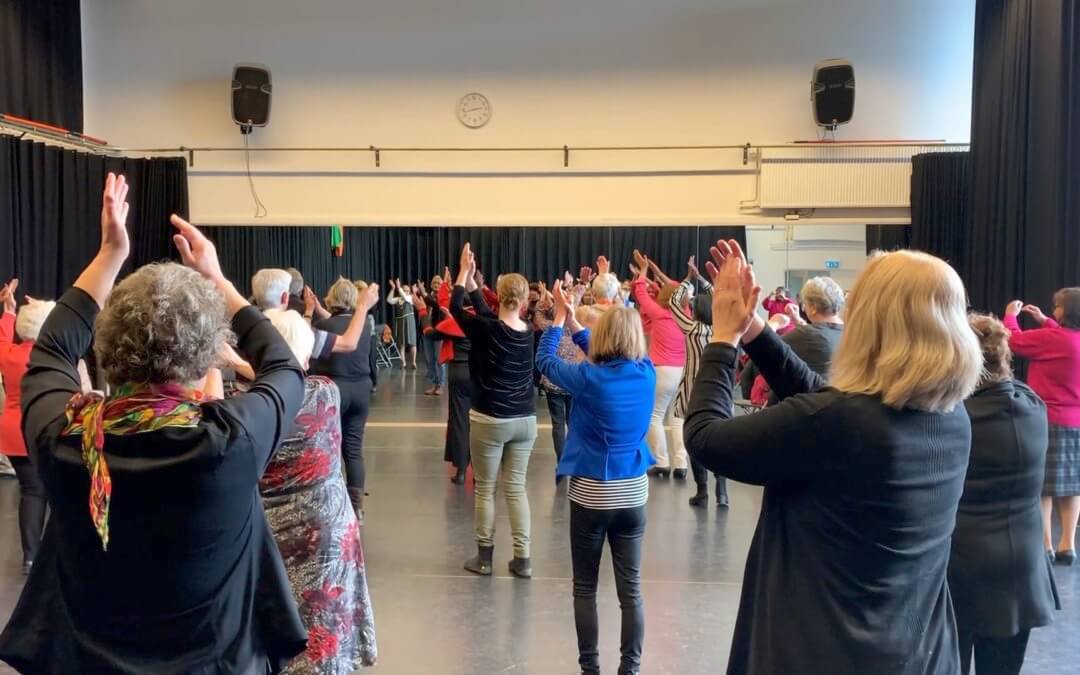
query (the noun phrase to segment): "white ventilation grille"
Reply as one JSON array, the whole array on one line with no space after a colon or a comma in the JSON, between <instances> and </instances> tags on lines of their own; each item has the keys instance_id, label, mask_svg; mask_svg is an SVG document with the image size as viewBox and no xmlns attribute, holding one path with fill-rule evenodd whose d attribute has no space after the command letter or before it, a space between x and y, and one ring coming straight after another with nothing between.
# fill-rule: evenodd
<instances>
[{"instance_id":1,"label":"white ventilation grille","mask_svg":"<svg viewBox=\"0 0 1080 675\"><path fill-rule=\"evenodd\" d=\"M761 209L856 208L870 208L909 207L910 201L911 156L922 153L967 150L967 146L953 144L848 146L823 144L800 147L761 148L759 196Z\"/></svg>"}]
</instances>

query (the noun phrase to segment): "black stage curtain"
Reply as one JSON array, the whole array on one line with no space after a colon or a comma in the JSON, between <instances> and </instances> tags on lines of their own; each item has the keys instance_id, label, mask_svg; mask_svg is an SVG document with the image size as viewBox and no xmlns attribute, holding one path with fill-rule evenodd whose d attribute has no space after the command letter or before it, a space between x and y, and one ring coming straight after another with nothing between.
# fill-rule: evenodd
<instances>
[{"instance_id":1,"label":"black stage curtain","mask_svg":"<svg viewBox=\"0 0 1080 675\"><path fill-rule=\"evenodd\" d=\"M339 277L374 280L384 287L392 276L411 283L422 278L426 281L449 265L456 274L461 247L469 241L477 255L479 267L492 283L499 273L521 272L531 280L541 279L550 283L568 270L576 277L581 265L593 266L596 256L603 254L611 260L613 270L622 278L629 276L628 267L634 247L653 257L664 271L676 279L685 276L687 256L695 253L702 265L710 245L720 238L737 240L745 247L745 232L743 227L447 227L407 228L345 227L345 249L342 258L331 254L329 227L259 226L213 226L204 228L217 247L223 270L244 292L250 290L250 277L261 267L297 267L305 276L305 282L321 294ZM382 304L375 315L378 320L387 320L388 308Z\"/></svg>"},{"instance_id":2,"label":"black stage curtain","mask_svg":"<svg viewBox=\"0 0 1080 675\"><path fill-rule=\"evenodd\" d=\"M0 0L0 112L33 119L79 132L83 132L83 93L80 0Z\"/></svg>"},{"instance_id":3,"label":"black stage curtain","mask_svg":"<svg viewBox=\"0 0 1080 675\"><path fill-rule=\"evenodd\" d=\"M949 262L966 279L967 261L965 251L969 220L971 156L968 152L922 153L912 158L911 198L911 232L910 247L931 253Z\"/></svg>"},{"instance_id":4,"label":"black stage curtain","mask_svg":"<svg viewBox=\"0 0 1080 675\"><path fill-rule=\"evenodd\" d=\"M867 256L876 251L890 251L911 248L912 230L911 225L889 225L867 224L865 231L865 242Z\"/></svg>"},{"instance_id":5,"label":"black stage curtain","mask_svg":"<svg viewBox=\"0 0 1080 675\"><path fill-rule=\"evenodd\" d=\"M0 276L5 280L12 277L20 278L20 293L42 298L54 298L68 288L97 251L100 241L101 193L107 171L124 173L131 185L128 199L131 206L128 223L132 246L132 252L126 269L173 256L169 215L174 212L186 216L188 209L186 165L182 158L148 159L109 158L62 149L3 136L0 140Z\"/></svg>"},{"instance_id":6,"label":"black stage curtain","mask_svg":"<svg viewBox=\"0 0 1080 675\"><path fill-rule=\"evenodd\" d=\"M1080 284L1080 186L1075 178L1080 174L1080 30L1080 11L1075 0L978 0L976 7L972 141L972 193L970 227L965 240L965 257L969 271L965 277L974 307L999 313L1007 301L1018 298L1047 307L1054 289Z\"/></svg>"}]
</instances>

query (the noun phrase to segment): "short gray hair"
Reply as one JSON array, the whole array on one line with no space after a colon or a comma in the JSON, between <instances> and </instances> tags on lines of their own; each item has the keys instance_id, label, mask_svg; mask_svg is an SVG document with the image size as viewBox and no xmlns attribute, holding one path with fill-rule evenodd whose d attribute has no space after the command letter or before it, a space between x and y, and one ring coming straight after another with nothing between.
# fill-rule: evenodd
<instances>
[{"instance_id":1,"label":"short gray hair","mask_svg":"<svg viewBox=\"0 0 1080 675\"><path fill-rule=\"evenodd\" d=\"M839 314L845 305L845 298L844 291L833 278L820 276L808 279L802 288L800 299L804 304L809 305L817 312L829 316Z\"/></svg>"},{"instance_id":2,"label":"short gray hair","mask_svg":"<svg viewBox=\"0 0 1080 675\"><path fill-rule=\"evenodd\" d=\"M620 283L617 277L611 273L603 273L597 275L591 284L591 288L594 298L610 301L614 300L620 289Z\"/></svg>"},{"instance_id":3,"label":"short gray hair","mask_svg":"<svg viewBox=\"0 0 1080 675\"><path fill-rule=\"evenodd\" d=\"M327 309L331 310L348 311L355 310L357 305L359 292L353 282L343 277L340 277L329 289L326 299Z\"/></svg>"},{"instance_id":4,"label":"short gray hair","mask_svg":"<svg viewBox=\"0 0 1080 675\"><path fill-rule=\"evenodd\" d=\"M39 335L42 326L56 304L54 301L33 300L22 306L18 311L15 326L15 330L20 339L24 341L36 341Z\"/></svg>"},{"instance_id":5,"label":"short gray hair","mask_svg":"<svg viewBox=\"0 0 1080 675\"><path fill-rule=\"evenodd\" d=\"M258 271L252 278L252 288L253 296L258 307L264 310L282 306L282 296L289 291L293 279L285 269L267 268Z\"/></svg>"},{"instance_id":6,"label":"short gray hair","mask_svg":"<svg viewBox=\"0 0 1080 675\"><path fill-rule=\"evenodd\" d=\"M291 278L289 289L290 294L296 296L300 295L304 287L304 280L300 271L293 267L290 267L286 269Z\"/></svg>"},{"instance_id":7,"label":"short gray hair","mask_svg":"<svg viewBox=\"0 0 1080 675\"><path fill-rule=\"evenodd\" d=\"M292 351L298 362L302 365L306 365L313 351L315 341L314 334L309 324L296 311L279 308L275 308L264 311L266 316L274 327L281 335Z\"/></svg>"},{"instance_id":8,"label":"short gray hair","mask_svg":"<svg viewBox=\"0 0 1080 675\"><path fill-rule=\"evenodd\" d=\"M95 323L94 353L110 384L119 385L127 382L160 384L193 382L205 376L224 344L232 341L232 333L225 312L224 298L211 282L195 271L175 263L156 263L143 266L115 287Z\"/></svg>"}]
</instances>

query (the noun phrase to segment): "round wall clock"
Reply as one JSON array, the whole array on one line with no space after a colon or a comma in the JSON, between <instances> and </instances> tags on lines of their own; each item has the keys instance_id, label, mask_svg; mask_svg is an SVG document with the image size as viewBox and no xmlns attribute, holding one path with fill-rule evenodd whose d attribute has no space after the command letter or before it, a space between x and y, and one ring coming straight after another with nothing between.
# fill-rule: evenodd
<instances>
[{"instance_id":1,"label":"round wall clock","mask_svg":"<svg viewBox=\"0 0 1080 675\"><path fill-rule=\"evenodd\" d=\"M460 122L465 126L472 129L477 129L482 127L490 121L492 112L491 106L488 100L482 93L469 93L461 98L457 107L457 115Z\"/></svg>"}]
</instances>

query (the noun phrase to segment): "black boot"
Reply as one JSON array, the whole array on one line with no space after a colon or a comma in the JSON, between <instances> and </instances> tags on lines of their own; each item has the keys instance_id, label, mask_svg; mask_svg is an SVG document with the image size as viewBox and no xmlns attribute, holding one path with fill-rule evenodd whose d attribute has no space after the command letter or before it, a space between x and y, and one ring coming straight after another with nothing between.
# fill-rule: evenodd
<instances>
[{"instance_id":1,"label":"black boot","mask_svg":"<svg viewBox=\"0 0 1080 675\"><path fill-rule=\"evenodd\" d=\"M697 491L695 495L689 499L689 504L691 507L700 508L707 506L708 498L707 485L703 485L699 484L697 487Z\"/></svg>"},{"instance_id":2,"label":"black boot","mask_svg":"<svg viewBox=\"0 0 1080 675\"><path fill-rule=\"evenodd\" d=\"M726 488L726 478L717 475L716 479L717 501L717 508L722 508L724 509L729 508L729 500Z\"/></svg>"},{"instance_id":3,"label":"black boot","mask_svg":"<svg viewBox=\"0 0 1080 675\"><path fill-rule=\"evenodd\" d=\"M475 574L483 576L490 576L492 573L492 568L493 546L478 546L478 554L465 562L464 569Z\"/></svg>"},{"instance_id":4,"label":"black boot","mask_svg":"<svg viewBox=\"0 0 1080 675\"><path fill-rule=\"evenodd\" d=\"M357 520L360 526L364 526L364 513L363 508L364 492L362 488L355 488L351 487L347 489L349 497L352 506L356 514Z\"/></svg>"},{"instance_id":5,"label":"black boot","mask_svg":"<svg viewBox=\"0 0 1080 675\"><path fill-rule=\"evenodd\" d=\"M451 482L457 485L464 485L466 472L465 468L459 467L457 470L455 475L451 478Z\"/></svg>"},{"instance_id":6,"label":"black boot","mask_svg":"<svg viewBox=\"0 0 1080 675\"><path fill-rule=\"evenodd\" d=\"M687 469L673 469L673 477L677 480L685 481L687 476Z\"/></svg>"},{"instance_id":7,"label":"black boot","mask_svg":"<svg viewBox=\"0 0 1080 675\"><path fill-rule=\"evenodd\" d=\"M509 570L512 575L519 578L528 579L532 577L532 573L531 562L529 558L520 558L515 556L509 564Z\"/></svg>"},{"instance_id":8,"label":"black boot","mask_svg":"<svg viewBox=\"0 0 1080 675\"><path fill-rule=\"evenodd\" d=\"M654 466L647 470L647 474L650 476L666 479L671 476L671 468L663 468Z\"/></svg>"}]
</instances>

